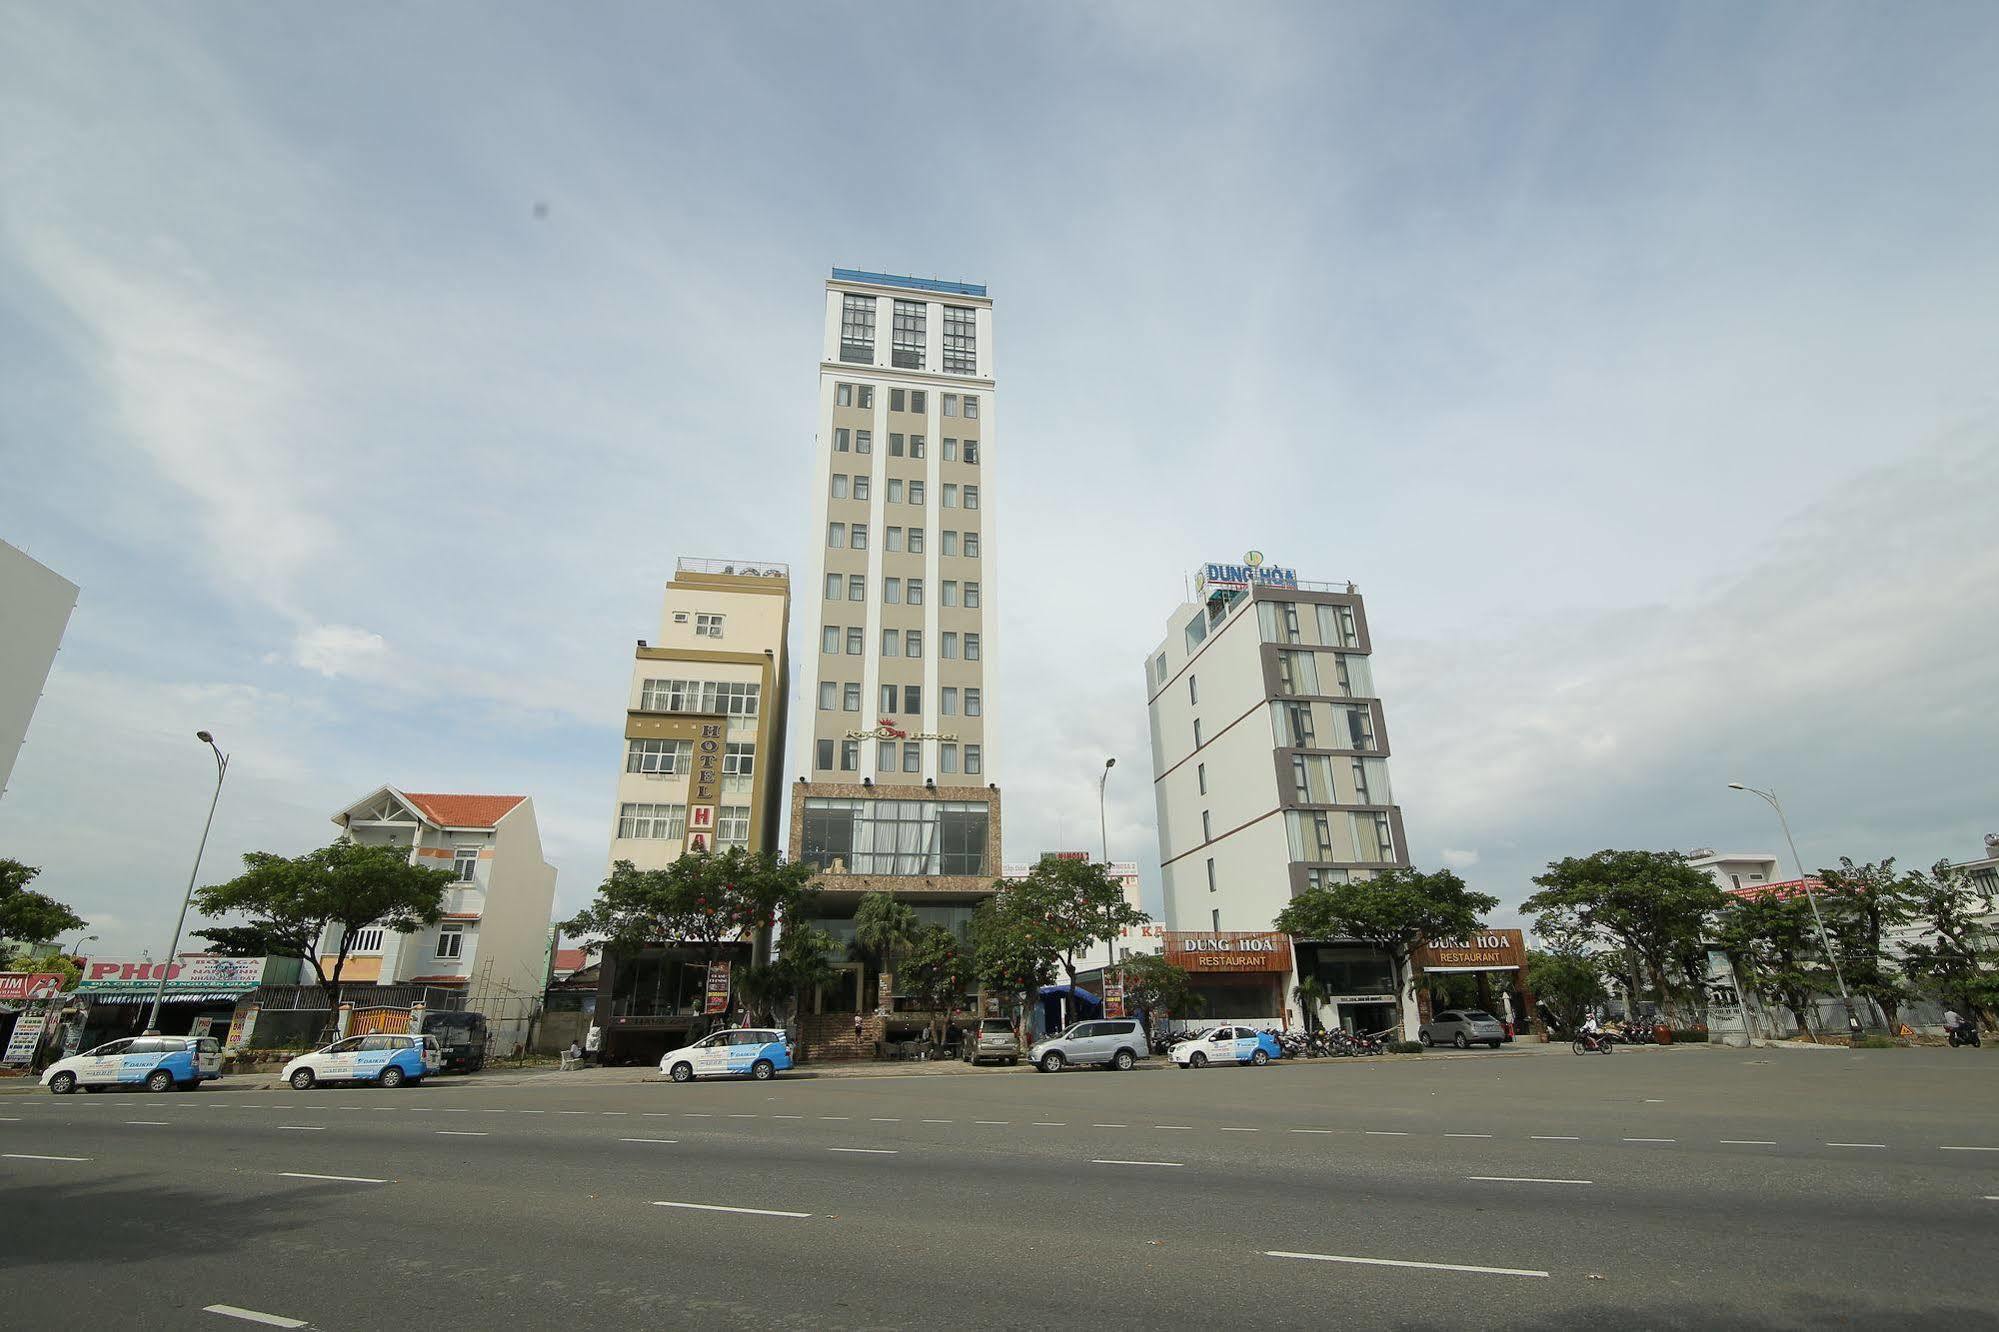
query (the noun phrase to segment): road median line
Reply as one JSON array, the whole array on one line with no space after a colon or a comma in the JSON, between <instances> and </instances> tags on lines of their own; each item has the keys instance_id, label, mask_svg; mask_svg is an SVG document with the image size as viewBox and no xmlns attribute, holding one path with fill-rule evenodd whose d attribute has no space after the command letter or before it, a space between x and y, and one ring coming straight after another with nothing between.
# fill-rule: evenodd
<instances>
[{"instance_id":1,"label":"road median line","mask_svg":"<svg viewBox=\"0 0 1999 1332\"><path fill-rule=\"evenodd\" d=\"M1284 1251L1263 1251L1263 1256L1275 1258L1440 1271L1533 1278L1548 1278L1549 1272L1540 1270L1503 1268L1416 1261Z\"/></svg>"}]
</instances>

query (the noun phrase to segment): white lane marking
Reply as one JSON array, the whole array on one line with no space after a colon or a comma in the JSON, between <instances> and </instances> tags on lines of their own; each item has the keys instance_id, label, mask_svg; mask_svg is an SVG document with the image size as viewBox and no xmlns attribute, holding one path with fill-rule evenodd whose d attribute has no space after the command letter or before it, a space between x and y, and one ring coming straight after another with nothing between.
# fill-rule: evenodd
<instances>
[{"instance_id":1,"label":"white lane marking","mask_svg":"<svg viewBox=\"0 0 1999 1332\"><path fill-rule=\"evenodd\" d=\"M1999 1195L1985 1195L1983 1200L1999 1202Z\"/></svg>"},{"instance_id":2,"label":"white lane marking","mask_svg":"<svg viewBox=\"0 0 1999 1332\"><path fill-rule=\"evenodd\" d=\"M556 1113L566 1115L583 1115L590 1112L579 1110L558 1110Z\"/></svg>"},{"instance_id":3,"label":"white lane marking","mask_svg":"<svg viewBox=\"0 0 1999 1332\"><path fill-rule=\"evenodd\" d=\"M1625 1138L1621 1140L1628 1143L1673 1143L1677 1140L1668 1138Z\"/></svg>"},{"instance_id":4,"label":"white lane marking","mask_svg":"<svg viewBox=\"0 0 1999 1332\"><path fill-rule=\"evenodd\" d=\"M1644 1103L1663 1103L1663 1098L1645 1098Z\"/></svg>"},{"instance_id":5,"label":"white lane marking","mask_svg":"<svg viewBox=\"0 0 1999 1332\"><path fill-rule=\"evenodd\" d=\"M303 1172L278 1172L282 1177L286 1177L327 1181L384 1184L390 1182L385 1179L377 1178L307 1173Z\"/></svg>"},{"instance_id":6,"label":"white lane marking","mask_svg":"<svg viewBox=\"0 0 1999 1332\"><path fill-rule=\"evenodd\" d=\"M1548 1271L1463 1265L1283 1251L1264 1251L1264 1256L1290 1259L1448 1271L1479 1274L1545 1278L1549 1276Z\"/></svg>"},{"instance_id":7,"label":"white lane marking","mask_svg":"<svg viewBox=\"0 0 1999 1332\"><path fill-rule=\"evenodd\" d=\"M1774 1146L1778 1144L1773 1140L1719 1140L1720 1145L1765 1145Z\"/></svg>"},{"instance_id":8,"label":"white lane marking","mask_svg":"<svg viewBox=\"0 0 1999 1332\"><path fill-rule=\"evenodd\" d=\"M1254 1133L1260 1132L1260 1129L1244 1127L1221 1127L1218 1131L1225 1132Z\"/></svg>"},{"instance_id":9,"label":"white lane marking","mask_svg":"<svg viewBox=\"0 0 1999 1332\"><path fill-rule=\"evenodd\" d=\"M60 1162L89 1162L92 1158L65 1156L17 1153L0 1153L0 1158Z\"/></svg>"},{"instance_id":10,"label":"white lane marking","mask_svg":"<svg viewBox=\"0 0 1999 1332\"><path fill-rule=\"evenodd\" d=\"M1304 1134L1331 1135L1338 1131L1330 1129L1308 1128L1294 1128L1286 1131L1293 1133Z\"/></svg>"},{"instance_id":11,"label":"white lane marking","mask_svg":"<svg viewBox=\"0 0 1999 1332\"><path fill-rule=\"evenodd\" d=\"M1986 1152L1999 1152L1999 1147L1979 1146L1941 1146L1938 1150L1955 1151Z\"/></svg>"},{"instance_id":12,"label":"white lane marking","mask_svg":"<svg viewBox=\"0 0 1999 1332\"><path fill-rule=\"evenodd\" d=\"M1179 1131L1192 1131L1193 1126L1179 1125L1158 1124L1152 1127L1156 1130Z\"/></svg>"},{"instance_id":13,"label":"white lane marking","mask_svg":"<svg viewBox=\"0 0 1999 1332\"><path fill-rule=\"evenodd\" d=\"M734 1119L753 1119L759 1116L753 1113L731 1113L728 1117ZM894 1123L900 1121L890 1121Z\"/></svg>"},{"instance_id":14,"label":"white lane marking","mask_svg":"<svg viewBox=\"0 0 1999 1332\"><path fill-rule=\"evenodd\" d=\"M468 1108L447 1107L442 1110L446 1113L469 1113L472 1111Z\"/></svg>"},{"instance_id":15,"label":"white lane marking","mask_svg":"<svg viewBox=\"0 0 1999 1332\"><path fill-rule=\"evenodd\" d=\"M1448 1138L1490 1138L1494 1135L1483 1133L1446 1133L1442 1135Z\"/></svg>"},{"instance_id":16,"label":"white lane marking","mask_svg":"<svg viewBox=\"0 0 1999 1332\"><path fill-rule=\"evenodd\" d=\"M777 1119L794 1120L802 1120L805 1116L793 1114L780 1114L772 1116Z\"/></svg>"},{"instance_id":17,"label":"white lane marking","mask_svg":"<svg viewBox=\"0 0 1999 1332\"><path fill-rule=\"evenodd\" d=\"M125 1121L126 1125L139 1126L169 1126L169 1121Z\"/></svg>"},{"instance_id":18,"label":"white lane marking","mask_svg":"<svg viewBox=\"0 0 1999 1332\"><path fill-rule=\"evenodd\" d=\"M1530 1140L1569 1141L1581 1141L1580 1136L1564 1135L1530 1135Z\"/></svg>"},{"instance_id":19,"label":"white lane marking","mask_svg":"<svg viewBox=\"0 0 1999 1332\"><path fill-rule=\"evenodd\" d=\"M1487 1182L1513 1182L1570 1185L1589 1185L1594 1183L1590 1180L1526 1177L1469 1176L1468 1180Z\"/></svg>"},{"instance_id":20,"label":"white lane marking","mask_svg":"<svg viewBox=\"0 0 1999 1332\"><path fill-rule=\"evenodd\" d=\"M850 1119L848 1116L820 1116L819 1119L826 1122L843 1121Z\"/></svg>"},{"instance_id":21,"label":"white lane marking","mask_svg":"<svg viewBox=\"0 0 1999 1332\"><path fill-rule=\"evenodd\" d=\"M1010 1124L1010 1121L974 1121L975 1125L984 1126L1005 1126Z\"/></svg>"},{"instance_id":22,"label":"white lane marking","mask_svg":"<svg viewBox=\"0 0 1999 1332\"><path fill-rule=\"evenodd\" d=\"M791 1218L808 1218L813 1214L800 1212L667 1201L655 1201L652 1205L664 1207L717 1212Z\"/></svg>"},{"instance_id":23,"label":"white lane marking","mask_svg":"<svg viewBox=\"0 0 1999 1332\"><path fill-rule=\"evenodd\" d=\"M204 1307L203 1311L234 1318L244 1321L282 1328L304 1328L308 1326L305 1321L256 1311L225 1304L215 1304Z\"/></svg>"},{"instance_id":24,"label":"white lane marking","mask_svg":"<svg viewBox=\"0 0 1999 1332\"><path fill-rule=\"evenodd\" d=\"M9 1122L21 1122L20 1117L8 1116L0 1116L0 1121Z\"/></svg>"},{"instance_id":25,"label":"white lane marking","mask_svg":"<svg viewBox=\"0 0 1999 1332\"><path fill-rule=\"evenodd\" d=\"M842 1147L833 1147L826 1149L832 1152L855 1154L899 1154L899 1149L877 1149Z\"/></svg>"},{"instance_id":26,"label":"white lane marking","mask_svg":"<svg viewBox=\"0 0 1999 1332\"><path fill-rule=\"evenodd\" d=\"M504 1108L486 1108L479 1111L482 1113L509 1113L510 1111Z\"/></svg>"},{"instance_id":27,"label":"white lane marking","mask_svg":"<svg viewBox=\"0 0 1999 1332\"><path fill-rule=\"evenodd\" d=\"M870 1117L870 1122L895 1123L902 1122L900 1118Z\"/></svg>"},{"instance_id":28,"label":"white lane marking","mask_svg":"<svg viewBox=\"0 0 1999 1332\"><path fill-rule=\"evenodd\" d=\"M948 1124L956 1122L948 1119L925 1119L920 1122L927 1124Z\"/></svg>"},{"instance_id":29,"label":"white lane marking","mask_svg":"<svg viewBox=\"0 0 1999 1332\"><path fill-rule=\"evenodd\" d=\"M521 1110L519 1113L531 1115L541 1115L546 1113L546 1111L537 1109L538 1110Z\"/></svg>"},{"instance_id":30,"label":"white lane marking","mask_svg":"<svg viewBox=\"0 0 1999 1332\"><path fill-rule=\"evenodd\" d=\"M620 1138L619 1142L632 1143L671 1145L676 1144L678 1140L670 1140L646 1138Z\"/></svg>"},{"instance_id":31,"label":"white lane marking","mask_svg":"<svg viewBox=\"0 0 1999 1332\"><path fill-rule=\"evenodd\" d=\"M1034 1121L1031 1126L1058 1127L1067 1126L1065 1122L1043 1121Z\"/></svg>"},{"instance_id":32,"label":"white lane marking","mask_svg":"<svg viewBox=\"0 0 1999 1332\"><path fill-rule=\"evenodd\" d=\"M1129 1125L1121 1123L1098 1123L1090 1125L1091 1127L1100 1128L1125 1128Z\"/></svg>"},{"instance_id":33,"label":"white lane marking","mask_svg":"<svg viewBox=\"0 0 1999 1332\"><path fill-rule=\"evenodd\" d=\"M1887 1144L1871 1143L1828 1142L1824 1145L1832 1148L1857 1148L1886 1149Z\"/></svg>"},{"instance_id":34,"label":"white lane marking","mask_svg":"<svg viewBox=\"0 0 1999 1332\"><path fill-rule=\"evenodd\" d=\"M1091 1163L1096 1164L1131 1166L1162 1167L1181 1168L1183 1163L1176 1162L1112 1159L1093 1159Z\"/></svg>"},{"instance_id":35,"label":"white lane marking","mask_svg":"<svg viewBox=\"0 0 1999 1332\"><path fill-rule=\"evenodd\" d=\"M422 1106L424 1107L411 1107L413 1112L426 1113L435 1112L438 1108L432 1107Z\"/></svg>"},{"instance_id":36,"label":"white lane marking","mask_svg":"<svg viewBox=\"0 0 1999 1332\"><path fill-rule=\"evenodd\" d=\"M450 1131L438 1131L438 1135L443 1136L488 1136L487 1132L479 1131Z\"/></svg>"},{"instance_id":37,"label":"white lane marking","mask_svg":"<svg viewBox=\"0 0 1999 1332\"><path fill-rule=\"evenodd\" d=\"M609 1117L626 1116L631 1112L601 1112L602 1116Z\"/></svg>"},{"instance_id":38,"label":"white lane marking","mask_svg":"<svg viewBox=\"0 0 1999 1332\"><path fill-rule=\"evenodd\" d=\"M1374 1131L1364 1131L1367 1136L1409 1136L1409 1133L1405 1131Z\"/></svg>"},{"instance_id":39,"label":"white lane marking","mask_svg":"<svg viewBox=\"0 0 1999 1332\"><path fill-rule=\"evenodd\" d=\"M281 1131L323 1131L324 1126L278 1125L277 1128Z\"/></svg>"}]
</instances>

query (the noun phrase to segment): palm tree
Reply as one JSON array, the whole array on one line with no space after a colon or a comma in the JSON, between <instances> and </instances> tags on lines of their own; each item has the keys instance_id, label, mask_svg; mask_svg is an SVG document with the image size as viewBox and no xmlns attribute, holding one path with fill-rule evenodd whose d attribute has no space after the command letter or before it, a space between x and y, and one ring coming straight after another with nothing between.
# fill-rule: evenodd
<instances>
[{"instance_id":1,"label":"palm tree","mask_svg":"<svg viewBox=\"0 0 1999 1332\"><path fill-rule=\"evenodd\" d=\"M918 934L921 923L915 910L889 893L877 891L863 895L856 909L854 942L857 948L873 961L879 973L892 974L895 959L906 950Z\"/></svg>"},{"instance_id":2,"label":"palm tree","mask_svg":"<svg viewBox=\"0 0 1999 1332\"><path fill-rule=\"evenodd\" d=\"M1292 993L1302 1012L1306 1034L1310 1036L1317 1026L1319 1006L1326 1000L1328 993L1324 984L1317 975L1304 975L1299 981Z\"/></svg>"}]
</instances>

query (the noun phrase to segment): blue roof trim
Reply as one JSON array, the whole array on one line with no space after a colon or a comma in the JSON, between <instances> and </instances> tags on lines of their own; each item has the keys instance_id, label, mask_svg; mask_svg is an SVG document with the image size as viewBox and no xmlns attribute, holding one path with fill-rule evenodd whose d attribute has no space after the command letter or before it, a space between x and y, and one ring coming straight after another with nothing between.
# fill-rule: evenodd
<instances>
[{"instance_id":1,"label":"blue roof trim","mask_svg":"<svg viewBox=\"0 0 1999 1332\"><path fill-rule=\"evenodd\" d=\"M835 267L832 271L832 278L837 281L847 281L933 292L983 297L988 295L984 284L918 278Z\"/></svg>"}]
</instances>

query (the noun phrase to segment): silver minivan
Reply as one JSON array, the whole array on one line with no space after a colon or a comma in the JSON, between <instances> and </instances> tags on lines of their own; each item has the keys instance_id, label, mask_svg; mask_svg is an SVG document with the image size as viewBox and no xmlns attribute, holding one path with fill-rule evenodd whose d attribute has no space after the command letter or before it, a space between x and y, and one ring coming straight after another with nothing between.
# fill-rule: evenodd
<instances>
[{"instance_id":1,"label":"silver minivan","mask_svg":"<svg viewBox=\"0 0 1999 1332\"><path fill-rule=\"evenodd\" d=\"M1139 1023L1132 1019L1100 1019L1076 1023L1060 1034L1046 1038L1030 1047L1029 1060L1040 1071L1057 1072L1070 1064L1107 1065L1122 1070L1130 1070L1138 1060L1149 1057L1149 1044Z\"/></svg>"},{"instance_id":2,"label":"silver minivan","mask_svg":"<svg viewBox=\"0 0 1999 1332\"><path fill-rule=\"evenodd\" d=\"M1481 1043L1497 1050L1506 1038L1505 1028L1497 1018L1481 1010L1447 1010L1436 1014L1431 1023L1419 1030L1419 1039L1425 1047L1448 1042L1461 1049Z\"/></svg>"}]
</instances>

